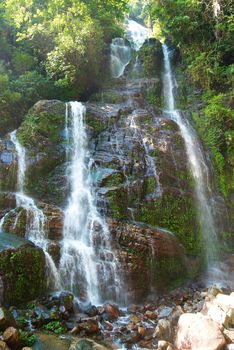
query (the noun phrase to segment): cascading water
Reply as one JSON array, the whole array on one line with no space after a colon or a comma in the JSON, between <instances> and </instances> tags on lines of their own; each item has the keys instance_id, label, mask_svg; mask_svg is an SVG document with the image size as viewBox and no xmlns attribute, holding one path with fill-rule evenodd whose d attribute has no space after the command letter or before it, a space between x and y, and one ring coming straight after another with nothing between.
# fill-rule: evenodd
<instances>
[{"instance_id":1,"label":"cascading water","mask_svg":"<svg viewBox=\"0 0 234 350\"><path fill-rule=\"evenodd\" d=\"M25 177L26 167L26 153L24 148L19 142L17 138L16 130L10 134L11 140L15 147L17 155L18 162L17 183L18 192L15 193L16 199L16 204L18 208L22 208L26 210L27 215L26 228L26 238L32 241L36 245L43 249L46 259L48 274L48 283L51 288L56 289L60 288L59 276L55 265L52 258L48 252L48 241L46 236L45 227L46 219L42 210L37 207L33 199L27 196L24 192ZM18 216L16 217L15 226L17 223Z\"/></svg>"},{"instance_id":2,"label":"cascading water","mask_svg":"<svg viewBox=\"0 0 234 350\"><path fill-rule=\"evenodd\" d=\"M169 51L167 46L163 44L164 62L164 73L163 77L164 87L164 96L167 109L165 112L168 117L178 125L184 141L189 165L195 184L195 192L197 204L199 219L204 239L208 267L215 258L217 258L216 244L217 242L217 235L212 211L212 207L209 196L209 177L206 164L200 144L195 132L195 131L179 110L176 110L173 89L175 85L172 73L169 55Z\"/></svg>"},{"instance_id":3,"label":"cascading water","mask_svg":"<svg viewBox=\"0 0 234 350\"><path fill-rule=\"evenodd\" d=\"M151 31L147 28L132 20L129 20L127 24L126 35L128 40L121 38L116 38L112 40L111 47L111 71L112 77L116 78L120 78L124 73L125 69L131 60L131 47L135 51L139 51L143 44L146 38L150 35ZM135 65L133 70L137 70L139 64L137 55Z\"/></svg>"},{"instance_id":4,"label":"cascading water","mask_svg":"<svg viewBox=\"0 0 234 350\"><path fill-rule=\"evenodd\" d=\"M147 38L150 36L151 32L152 31L148 28L132 20L129 20L128 23L127 27L126 36L130 43L131 43L132 47L135 51L139 51L142 46Z\"/></svg>"},{"instance_id":5,"label":"cascading water","mask_svg":"<svg viewBox=\"0 0 234 350\"><path fill-rule=\"evenodd\" d=\"M151 140L147 137L148 136L143 134L142 130L137 126L136 121L136 111L134 111L132 115L129 116L130 120L130 126L134 131L135 136L137 136L140 140L145 152L145 159L147 168L146 173L147 176L153 176L155 179L156 184L155 191L154 195L158 197L162 196L162 191L158 173L157 172L156 163L154 158L150 156L150 151L149 146L151 142Z\"/></svg>"},{"instance_id":6,"label":"cascading water","mask_svg":"<svg viewBox=\"0 0 234 350\"><path fill-rule=\"evenodd\" d=\"M69 176L71 191L67 207L65 211L64 230L64 236L60 264L60 274L63 288L73 292L75 295L84 296L93 303L98 303L107 298L119 301L120 283L117 268L117 261L111 249L109 230L107 224L98 212L95 203L94 191L92 187L91 171L92 161L87 148L87 137L84 120L85 114L85 106L78 102L71 102L67 104L67 110L66 119L69 138L68 143L72 143L72 148L71 161L69 171Z\"/></svg>"},{"instance_id":7,"label":"cascading water","mask_svg":"<svg viewBox=\"0 0 234 350\"><path fill-rule=\"evenodd\" d=\"M111 73L114 78L118 78L122 76L124 72L126 67L129 63L131 59L131 49L130 45L127 45L126 40L122 38L116 38L112 40L111 47Z\"/></svg>"}]
</instances>

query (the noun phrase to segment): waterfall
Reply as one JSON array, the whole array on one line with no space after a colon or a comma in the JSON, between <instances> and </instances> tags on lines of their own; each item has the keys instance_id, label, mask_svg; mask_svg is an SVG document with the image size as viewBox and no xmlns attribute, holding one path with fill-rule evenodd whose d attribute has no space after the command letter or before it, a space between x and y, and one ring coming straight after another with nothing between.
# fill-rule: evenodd
<instances>
[{"instance_id":1,"label":"waterfall","mask_svg":"<svg viewBox=\"0 0 234 350\"><path fill-rule=\"evenodd\" d=\"M164 96L167 110L165 112L169 118L175 122L178 126L182 137L184 141L187 155L188 163L195 182L195 193L198 211L198 215L204 239L207 261L209 266L211 261L217 258L216 244L217 242L217 235L212 210L212 205L209 196L209 178L208 171L202 150L197 136L195 131L179 110L176 110L173 89L176 84L175 83L172 73L169 55L169 51L166 45L163 45L164 61L164 73L163 77L164 87Z\"/></svg>"},{"instance_id":2,"label":"waterfall","mask_svg":"<svg viewBox=\"0 0 234 350\"><path fill-rule=\"evenodd\" d=\"M70 157L71 157L70 165L68 171L71 191L65 211L64 228L64 236L61 254L60 267L60 274L63 288L71 291L76 295L82 296L94 303L98 303L107 298L117 301L119 299L120 287L120 281L117 269L117 261L111 249L111 240L107 224L98 212L96 205L94 190L92 185L91 168L93 162L87 148L87 137L84 118L85 118L85 108L83 104L78 102L69 102L67 105L66 124L66 128L70 129L68 143L72 144Z\"/></svg>"},{"instance_id":3,"label":"waterfall","mask_svg":"<svg viewBox=\"0 0 234 350\"><path fill-rule=\"evenodd\" d=\"M127 25L127 29L126 36L130 43L131 43L132 47L135 51L139 51L142 46L147 38L150 36L151 32L152 31L148 28L132 20L129 20Z\"/></svg>"},{"instance_id":4,"label":"waterfall","mask_svg":"<svg viewBox=\"0 0 234 350\"><path fill-rule=\"evenodd\" d=\"M55 265L52 258L49 254L47 250L48 246L48 241L47 236L45 231L45 227L46 219L42 210L38 208L33 199L25 194L24 191L26 167L26 153L25 149L19 142L17 137L16 130L10 134L11 140L15 147L17 155L18 163L17 182L17 186L18 192L15 194L16 198L16 204L18 208L22 208L26 210L27 215L26 226L26 238L31 241L36 245L43 249L45 254L48 273L48 283L51 288L56 289L60 288L59 276ZM17 223L18 216L16 217L15 226Z\"/></svg>"},{"instance_id":5,"label":"waterfall","mask_svg":"<svg viewBox=\"0 0 234 350\"><path fill-rule=\"evenodd\" d=\"M122 38L116 38L112 40L111 47L111 73L114 78L118 78L122 76L124 72L126 67L129 63L131 59L131 48L129 44L128 46L126 42L127 41Z\"/></svg>"},{"instance_id":6,"label":"waterfall","mask_svg":"<svg viewBox=\"0 0 234 350\"><path fill-rule=\"evenodd\" d=\"M146 39L150 35L151 31L147 28L132 20L129 20L127 24L126 35L127 40L122 38L117 38L113 39L110 47L111 49L111 71L112 77L116 78L120 78L124 73L125 69L131 60L131 47L135 52L139 51ZM138 56L136 56L136 61L134 67L135 71L139 67L137 66L138 62Z\"/></svg>"}]
</instances>

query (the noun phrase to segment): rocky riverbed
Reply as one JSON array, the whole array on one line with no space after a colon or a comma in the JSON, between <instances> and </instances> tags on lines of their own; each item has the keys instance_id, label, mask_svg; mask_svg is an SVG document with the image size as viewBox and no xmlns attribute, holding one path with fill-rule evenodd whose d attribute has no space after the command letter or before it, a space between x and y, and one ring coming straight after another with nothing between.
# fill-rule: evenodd
<instances>
[{"instance_id":1,"label":"rocky riverbed","mask_svg":"<svg viewBox=\"0 0 234 350\"><path fill-rule=\"evenodd\" d=\"M213 286L208 289L203 287L201 280L183 288L179 288L160 296L151 296L148 301L139 305L132 304L124 308L109 303L99 306L93 305L86 301L84 295L78 302L70 292L54 293L41 299L34 300L21 308L12 306L8 309L0 308L0 328L1 334L0 349L48 349L58 350L93 349L143 349L178 350L210 350L233 349L234 343L234 294L230 288L220 288Z\"/></svg>"}]
</instances>

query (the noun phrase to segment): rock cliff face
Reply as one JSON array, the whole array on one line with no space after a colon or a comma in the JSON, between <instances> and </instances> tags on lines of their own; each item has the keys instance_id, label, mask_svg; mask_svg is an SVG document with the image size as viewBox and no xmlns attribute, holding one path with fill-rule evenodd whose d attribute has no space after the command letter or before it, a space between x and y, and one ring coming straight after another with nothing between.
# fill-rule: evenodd
<instances>
[{"instance_id":1,"label":"rock cliff face","mask_svg":"<svg viewBox=\"0 0 234 350\"><path fill-rule=\"evenodd\" d=\"M160 108L152 107L148 102L153 96L160 107L161 101L160 89L161 81L159 69L153 78L123 78L116 82L111 82L110 87L101 93L93 95L86 104L86 124L88 136L88 149L93 163L92 175L98 207L102 215L106 215L113 241L113 248L119 258L122 274L127 281L129 295L135 289L135 296L140 297L151 291L152 286L162 289L180 283L189 276L196 274L200 266L203 248L200 229L197 218L192 177L187 166L185 147L177 126L163 114ZM65 124L66 104L58 100L38 101L28 113L17 132L18 138L27 151L27 166L25 192L36 199L38 207L43 211L47 219L46 228L49 244L49 251L58 267L60 256L60 244L63 232L63 210L66 206L69 189L67 178L67 172L69 161L66 156L66 150L70 147L65 136ZM0 217L16 206L14 195L16 179L17 161L13 144L6 138L0 142L0 182L2 192L0 196ZM3 230L24 237L26 229L26 214L23 208L11 211L4 221ZM150 51L155 55L155 50L150 42L143 50L140 56L145 71L147 70ZM160 59L157 59L157 68L161 67Z\"/></svg>"}]
</instances>

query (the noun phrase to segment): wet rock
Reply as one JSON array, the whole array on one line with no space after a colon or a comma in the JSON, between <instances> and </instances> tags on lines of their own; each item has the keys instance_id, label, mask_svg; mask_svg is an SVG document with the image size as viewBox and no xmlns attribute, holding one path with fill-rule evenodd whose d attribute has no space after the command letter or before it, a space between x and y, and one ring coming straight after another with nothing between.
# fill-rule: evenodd
<instances>
[{"instance_id":1,"label":"wet rock","mask_svg":"<svg viewBox=\"0 0 234 350\"><path fill-rule=\"evenodd\" d=\"M79 323L75 332L72 331L72 334L74 334L78 333L83 332L88 335L96 334L100 331L98 323L96 320L91 320L91 319L89 320L85 320Z\"/></svg>"},{"instance_id":2,"label":"wet rock","mask_svg":"<svg viewBox=\"0 0 234 350\"><path fill-rule=\"evenodd\" d=\"M3 350L10 350L10 349L4 341L0 340L0 349Z\"/></svg>"},{"instance_id":3,"label":"wet rock","mask_svg":"<svg viewBox=\"0 0 234 350\"><path fill-rule=\"evenodd\" d=\"M145 317L151 320L153 320L157 319L157 313L149 310L148 309L145 313Z\"/></svg>"},{"instance_id":4,"label":"wet rock","mask_svg":"<svg viewBox=\"0 0 234 350\"><path fill-rule=\"evenodd\" d=\"M45 333L37 332L37 336L38 340L37 341L37 345L40 350L68 350L70 346L72 340L67 337L61 338L55 335Z\"/></svg>"},{"instance_id":5,"label":"wet rock","mask_svg":"<svg viewBox=\"0 0 234 350\"><path fill-rule=\"evenodd\" d=\"M217 323L216 322L200 313L195 314L183 314L180 318L178 324L178 328L176 340L176 345L179 350L188 350L186 349L195 350L221 350L226 343L225 339Z\"/></svg>"},{"instance_id":6,"label":"wet rock","mask_svg":"<svg viewBox=\"0 0 234 350\"><path fill-rule=\"evenodd\" d=\"M105 306L105 310L107 314L108 314L110 319L116 319L120 316L120 312L117 306L115 305L110 304L106 304Z\"/></svg>"},{"instance_id":7,"label":"wet rock","mask_svg":"<svg viewBox=\"0 0 234 350\"><path fill-rule=\"evenodd\" d=\"M99 311L96 306L93 305L89 302L85 303L80 303L79 306L80 311L87 314L89 317L93 317L99 314Z\"/></svg>"},{"instance_id":8,"label":"wet rock","mask_svg":"<svg viewBox=\"0 0 234 350\"><path fill-rule=\"evenodd\" d=\"M215 285L214 285L210 287L208 291L208 295L214 296L215 297L219 294L223 294L223 290L217 286Z\"/></svg>"},{"instance_id":9,"label":"wet rock","mask_svg":"<svg viewBox=\"0 0 234 350\"><path fill-rule=\"evenodd\" d=\"M11 326L15 327L16 325L16 323L13 317L12 316L5 308L1 307L0 310L0 331L4 331L7 327Z\"/></svg>"},{"instance_id":10,"label":"wet rock","mask_svg":"<svg viewBox=\"0 0 234 350\"><path fill-rule=\"evenodd\" d=\"M25 301L29 301L41 296L46 290L46 276L45 272L46 266L44 253L42 249L37 247L29 241L10 234L5 234L1 233L2 238L0 242L0 275L2 279L4 287L3 290L3 302L6 304L16 305ZM20 283L18 282L20 277Z\"/></svg>"},{"instance_id":11,"label":"wet rock","mask_svg":"<svg viewBox=\"0 0 234 350\"><path fill-rule=\"evenodd\" d=\"M174 348L172 344L167 341L161 340L158 342L158 346L157 350L174 350Z\"/></svg>"},{"instance_id":12,"label":"wet rock","mask_svg":"<svg viewBox=\"0 0 234 350\"><path fill-rule=\"evenodd\" d=\"M59 242L50 242L48 245L48 252L51 256L52 257L54 262L55 262L56 266L58 266L60 261L61 255L61 246Z\"/></svg>"},{"instance_id":13,"label":"wet rock","mask_svg":"<svg viewBox=\"0 0 234 350\"><path fill-rule=\"evenodd\" d=\"M227 328L232 326L234 323L234 293L230 295L220 294L219 294L212 300L211 301L207 301L204 305L202 312L208 316L221 325L222 325Z\"/></svg>"},{"instance_id":14,"label":"wet rock","mask_svg":"<svg viewBox=\"0 0 234 350\"><path fill-rule=\"evenodd\" d=\"M160 319L161 318L165 318L170 316L173 311L173 307L163 306L161 306L161 307L157 309L158 318Z\"/></svg>"},{"instance_id":15,"label":"wet rock","mask_svg":"<svg viewBox=\"0 0 234 350\"><path fill-rule=\"evenodd\" d=\"M138 332L142 338L145 336L146 332L145 328L143 326L139 326L138 328Z\"/></svg>"},{"instance_id":16,"label":"wet rock","mask_svg":"<svg viewBox=\"0 0 234 350\"><path fill-rule=\"evenodd\" d=\"M3 338L4 340L11 349L14 350L18 348L19 346L19 339L20 339L18 330L17 329L13 327L10 327L6 329L3 334Z\"/></svg>"},{"instance_id":17,"label":"wet rock","mask_svg":"<svg viewBox=\"0 0 234 350\"><path fill-rule=\"evenodd\" d=\"M170 315L169 316L169 320L172 325L173 326L177 325L178 321L180 317L184 312L181 306L177 305L179 306L174 307Z\"/></svg>"},{"instance_id":18,"label":"wet rock","mask_svg":"<svg viewBox=\"0 0 234 350\"><path fill-rule=\"evenodd\" d=\"M153 337L158 339L159 340L173 341L172 340L172 332L171 325L170 321L164 319L160 319L158 322L157 326L153 335Z\"/></svg>"},{"instance_id":19,"label":"wet rock","mask_svg":"<svg viewBox=\"0 0 234 350\"><path fill-rule=\"evenodd\" d=\"M54 294L52 298L56 301L58 306L64 306L66 311L71 311L73 308L74 297L72 293L64 291L63 291L59 293Z\"/></svg>"},{"instance_id":20,"label":"wet rock","mask_svg":"<svg viewBox=\"0 0 234 350\"><path fill-rule=\"evenodd\" d=\"M134 344L138 342L141 338L140 334L136 331L135 331L131 332L131 333L124 336L124 343L130 344Z\"/></svg>"},{"instance_id":21,"label":"wet rock","mask_svg":"<svg viewBox=\"0 0 234 350\"><path fill-rule=\"evenodd\" d=\"M94 341L90 339L81 339L77 340L74 340L68 350L95 350L108 350L108 348L103 345L99 344Z\"/></svg>"}]
</instances>

